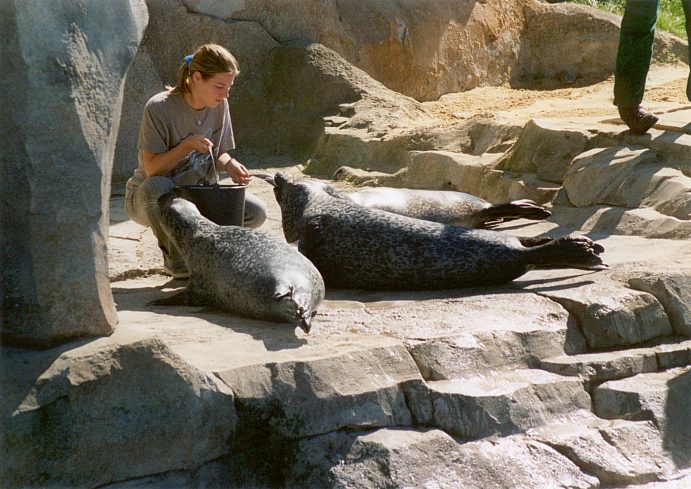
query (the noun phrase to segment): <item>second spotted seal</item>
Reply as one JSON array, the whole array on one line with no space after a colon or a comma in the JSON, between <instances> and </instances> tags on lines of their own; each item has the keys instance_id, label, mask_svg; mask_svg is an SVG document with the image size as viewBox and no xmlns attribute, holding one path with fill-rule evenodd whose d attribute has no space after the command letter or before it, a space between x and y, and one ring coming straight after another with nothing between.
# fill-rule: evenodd
<instances>
[{"instance_id":1,"label":"second spotted seal","mask_svg":"<svg viewBox=\"0 0 691 489\"><path fill-rule=\"evenodd\" d=\"M536 266L598 270L606 268L599 255L604 249L585 236L563 236L558 238L524 239L495 231L445 225L363 207L353 203L347 197L321 182L294 178L278 172L273 179L275 195L281 209L284 234L289 242L298 241L300 250L317 266L328 286L386 290L445 289L505 283L517 278Z\"/></svg>"},{"instance_id":2,"label":"second spotted seal","mask_svg":"<svg viewBox=\"0 0 691 489\"><path fill-rule=\"evenodd\" d=\"M190 277L186 290L172 298L155 301L155 305L170 305L181 304L214 306L227 311L263 320L292 323L308 332L317 308L324 297L325 289L322 277L313 264L290 245L261 231L233 226L220 226L203 217L194 204L169 192L159 199L163 227L175 243L184 259L190 272Z\"/></svg>"},{"instance_id":3,"label":"second spotted seal","mask_svg":"<svg viewBox=\"0 0 691 489\"><path fill-rule=\"evenodd\" d=\"M521 218L539 220L547 219L551 214L547 209L528 199L518 200L500 204L493 204L477 196L457 191L412 189L385 187L372 187L344 194L352 201L363 206L387 211L415 218L452 225L476 228L488 227L503 221Z\"/></svg>"}]
</instances>

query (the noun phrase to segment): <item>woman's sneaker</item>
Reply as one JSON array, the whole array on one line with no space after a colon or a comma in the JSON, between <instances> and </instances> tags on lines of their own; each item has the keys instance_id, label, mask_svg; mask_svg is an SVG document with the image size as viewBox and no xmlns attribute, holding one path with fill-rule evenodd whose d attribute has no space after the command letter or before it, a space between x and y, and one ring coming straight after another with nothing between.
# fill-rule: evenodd
<instances>
[{"instance_id":1,"label":"woman's sneaker","mask_svg":"<svg viewBox=\"0 0 691 489\"><path fill-rule=\"evenodd\" d=\"M618 111L621 118L633 134L641 135L645 133L659 121L658 117L657 117L651 113L644 111L640 105L626 108L624 107L618 107Z\"/></svg>"}]
</instances>

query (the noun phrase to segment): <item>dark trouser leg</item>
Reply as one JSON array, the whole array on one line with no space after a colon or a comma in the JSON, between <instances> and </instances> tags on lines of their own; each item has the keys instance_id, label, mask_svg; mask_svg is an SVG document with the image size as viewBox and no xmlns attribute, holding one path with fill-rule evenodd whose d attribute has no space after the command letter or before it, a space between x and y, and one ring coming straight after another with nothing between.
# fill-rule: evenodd
<instances>
[{"instance_id":1,"label":"dark trouser leg","mask_svg":"<svg viewBox=\"0 0 691 489\"><path fill-rule=\"evenodd\" d=\"M688 49L688 56L687 61L689 65L691 70L691 0L682 0L682 4L685 15L685 24L688 42L689 42ZM691 71L687 80L687 84L686 91L687 97L691 102Z\"/></svg>"},{"instance_id":2,"label":"dark trouser leg","mask_svg":"<svg viewBox=\"0 0 691 489\"><path fill-rule=\"evenodd\" d=\"M614 95L614 104L620 107L636 107L641 103L644 93L646 80L652 56L652 51L659 0L627 0L620 32L615 72ZM687 4L689 0L684 0Z\"/></svg>"}]
</instances>

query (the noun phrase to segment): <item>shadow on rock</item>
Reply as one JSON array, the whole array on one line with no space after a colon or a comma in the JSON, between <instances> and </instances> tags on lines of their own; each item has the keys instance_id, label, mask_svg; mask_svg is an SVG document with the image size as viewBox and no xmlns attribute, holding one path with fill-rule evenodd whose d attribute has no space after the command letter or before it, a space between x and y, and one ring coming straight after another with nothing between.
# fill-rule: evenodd
<instances>
[{"instance_id":1,"label":"shadow on rock","mask_svg":"<svg viewBox=\"0 0 691 489\"><path fill-rule=\"evenodd\" d=\"M461 288L457 289L435 290L385 291L387 290L377 291L362 289L351 289L327 288L325 300L338 301L355 301L363 303L390 301L420 301L433 300L456 299L471 297L533 292L521 290L524 282L498 286ZM550 281L563 280L564 276L559 278L538 280L534 282L539 283Z\"/></svg>"},{"instance_id":2,"label":"shadow on rock","mask_svg":"<svg viewBox=\"0 0 691 489\"><path fill-rule=\"evenodd\" d=\"M36 385L38 380L62 354L70 350L78 348L97 339L85 339L71 342L47 350L34 350L0 346L0 379L2 383L2 394L0 398L0 423L5 423L22 404Z\"/></svg>"},{"instance_id":3,"label":"shadow on rock","mask_svg":"<svg viewBox=\"0 0 691 489\"><path fill-rule=\"evenodd\" d=\"M183 318L195 318L229 330L235 333L248 335L261 342L268 351L277 351L298 348L306 344L307 340L296 336L294 325L286 323L277 323L252 319L237 315L208 306L169 306L151 305L150 301L171 297L184 289L185 281L171 280L161 286L157 287L144 287L135 289L114 287L112 290L118 311L131 311L148 312L153 314L164 313L168 315Z\"/></svg>"},{"instance_id":4,"label":"shadow on rock","mask_svg":"<svg viewBox=\"0 0 691 489\"><path fill-rule=\"evenodd\" d=\"M665 410L664 444L666 449L670 451L677 467L688 467L691 463L691 370L686 370L685 372L673 378L667 382L667 388L668 396L666 401Z\"/></svg>"},{"instance_id":5,"label":"shadow on rock","mask_svg":"<svg viewBox=\"0 0 691 489\"><path fill-rule=\"evenodd\" d=\"M563 280L580 277L582 276L582 274L569 276L549 279L540 279L524 281L521 281L521 285L526 287L530 286L534 286L530 291L537 293L559 290L573 289L597 283L592 280L584 280L573 282L563 283ZM550 282L561 282L552 285L539 286ZM594 274L598 272L590 272Z\"/></svg>"}]
</instances>

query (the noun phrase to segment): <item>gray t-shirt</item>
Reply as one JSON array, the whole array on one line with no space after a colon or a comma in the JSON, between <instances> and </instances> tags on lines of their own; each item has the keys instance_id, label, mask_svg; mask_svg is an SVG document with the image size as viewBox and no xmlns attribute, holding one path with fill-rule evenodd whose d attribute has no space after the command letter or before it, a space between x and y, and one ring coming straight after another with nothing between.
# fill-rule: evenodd
<instances>
[{"instance_id":1,"label":"gray t-shirt","mask_svg":"<svg viewBox=\"0 0 691 489\"><path fill-rule=\"evenodd\" d=\"M218 156L235 148L234 138L227 100L213 108L207 107L199 111L192 109L187 103L182 95L171 95L167 90L153 96L145 105L140 125L138 145L139 164L128 185L138 185L147 178L143 168L142 150L160 154L169 150L191 135L198 134L210 139L213 143L214 161ZM200 153L192 150L168 175L178 185L189 185L215 181L215 175L209 153Z\"/></svg>"}]
</instances>

